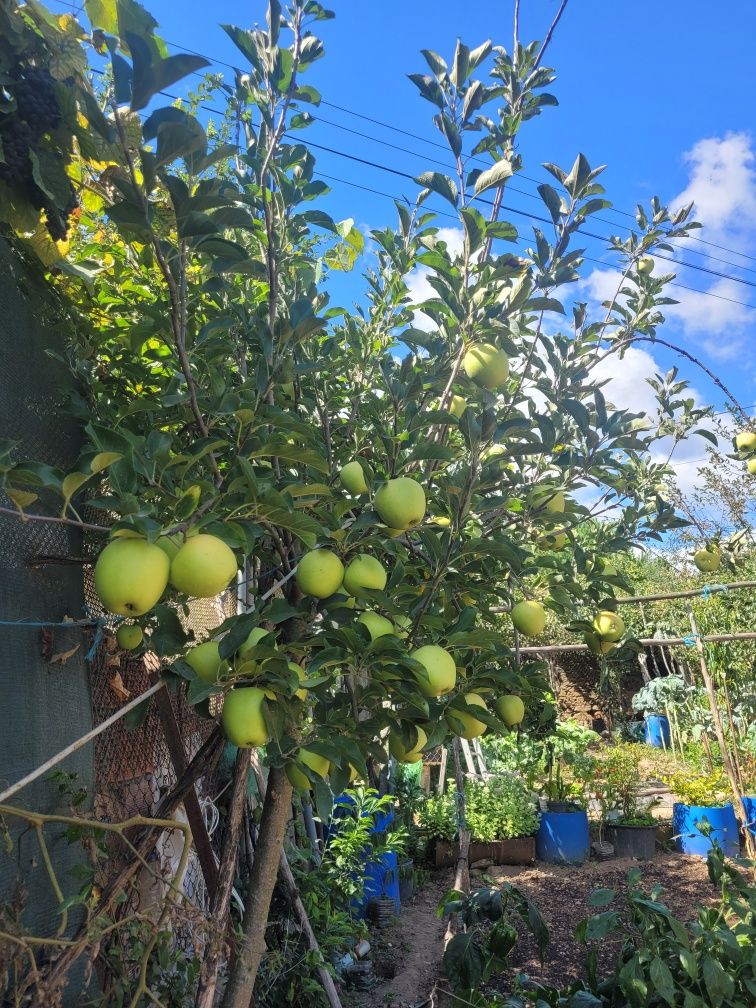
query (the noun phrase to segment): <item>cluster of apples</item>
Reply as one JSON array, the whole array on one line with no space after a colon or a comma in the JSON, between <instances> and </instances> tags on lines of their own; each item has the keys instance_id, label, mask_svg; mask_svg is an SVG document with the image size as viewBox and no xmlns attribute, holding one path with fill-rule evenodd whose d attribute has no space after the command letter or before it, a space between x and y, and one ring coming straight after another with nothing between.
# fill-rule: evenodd
<instances>
[{"instance_id":1,"label":"cluster of apples","mask_svg":"<svg viewBox=\"0 0 756 1008\"><path fill-rule=\"evenodd\" d=\"M735 436L735 446L737 450L741 455L746 457L746 468L749 474L756 475L756 432L750 431L742 431Z\"/></svg>"},{"instance_id":2,"label":"cluster of apples","mask_svg":"<svg viewBox=\"0 0 756 1008\"><path fill-rule=\"evenodd\" d=\"M95 590L105 610L120 616L135 618L146 614L160 601L169 584L182 593L195 598L211 598L223 591L238 571L234 552L217 536L203 533L162 535L153 544L138 533L127 530L116 530L111 541L100 553L94 571ZM137 624L122 624L117 633L118 645L130 651L142 642L142 630Z\"/></svg>"},{"instance_id":3,"label":"cluster of apples","mask_svg":"<svg viewBox=\"0 0 756 1008\"><path fill-rule=\"evenodd\" d=\"M585 634L585 641L591 651L595 654L606 655L616 647L618 642L623 636L625 632L624 620L613 610L600 610L595 614L592 624L592 630Z\"/></svg>"}]
</instances>

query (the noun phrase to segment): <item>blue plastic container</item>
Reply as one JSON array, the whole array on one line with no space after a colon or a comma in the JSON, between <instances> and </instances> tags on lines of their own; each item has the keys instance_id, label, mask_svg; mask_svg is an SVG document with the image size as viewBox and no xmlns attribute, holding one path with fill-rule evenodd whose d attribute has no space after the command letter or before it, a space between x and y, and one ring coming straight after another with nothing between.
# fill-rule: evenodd
<instances>
[{"instance_id":1,"label":"blue plastic container","mask_svg":"<svg viewBox=\"0 0 756 1008\"><path fill-rule=\"evenodd\" d=\"M676 849L683 853L706 857L712 846L712 838L715 838L727 857L739 857L739 830L732 803L728 803L720 807L707 807L691 806L681 803L674 803L673 808L672 826ZM711 828L710 837L705 836L696 826L696 822L702 821L705 817Z\"/></svg>"},{"instance_id":2,"label":"blue plastic container","mask_svg":"<svg viewBox=\"0 0 756 1008\"><path fill-rule=\"evenodd\" d=\"M536 833L536 855L538 860L553 864L581 864L588 860L590 852L590 832L587 814L583 810L571 812L542 812L539 828Z\"/></svg>"},{"instance_id":3,"label":"blue plastic container","mask_svg":"<svg viewBox=\"0 0 756 1008\"><path fill-rule=\"evenodd\" d=\"M671 747L671 737L669 719L664 715L653 714L645 716L645 730L644 734L646 744L653 747L667 749Z\"/></svg>"},{"instance_id":4,"label":"blue plastic container","mask_svg":"<svg viewBox=\"0 0 756 1008\"><path fill-rule=\"evenodd\" d=\"M752 835L756 838L756 796L743 796L742 800L744 805L747 819L747 826Z\"/></svg>"}]
</instances>

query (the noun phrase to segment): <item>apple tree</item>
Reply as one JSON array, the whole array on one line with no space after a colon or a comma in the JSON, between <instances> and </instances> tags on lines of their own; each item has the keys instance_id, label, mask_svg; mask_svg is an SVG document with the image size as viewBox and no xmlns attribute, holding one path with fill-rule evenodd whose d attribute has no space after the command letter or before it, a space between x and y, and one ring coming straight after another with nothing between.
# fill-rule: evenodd
<instances>
[{"instance_id":1,"label":"apple tree","mask_svg":"<svg viewBox=\"0 0 756 1008\"><path fill-rule=\"evenodd\" d=\"M226 698L221 727L240 746L256 746L268 768L267 793L245 904L244 936L224 999L227 1008L247 1008L265 946L265 926L294 789L312 787L320 801L387 762L386 741L402 757L456 736L509 731L513 711L541 703L539 668L521 664L511 636L490 623L492 610L530 600L537 625L543 605L569 621L581 604L609 610L617 575L603 571L609 554L658 538L682 521L655 489L666 470L649 462L649 451L665 427L611 404L594 372L600 361L656 334L668 297L648 255L690 228L689 208L672 215L657 202L638 212L634 231L612 242L624 271L615 297L596 319L578 297L581 225L608 205L597 169L580 153L569 166L547 165L535 227L501 219L507 184L523 167L517 139L522 128L555 103L543 44L457 46L450 61L424 50L425 70L410 77L449 148L450 173L423 172L414 201L396 200L393 224L372 232L373 254L353 221L335 221L316 203L327 191L303 132L321 98L306 74L325 49L313 30L334 15L315 0L270 1L265 28L226 27L242 66L227 97L233 143L208 144L208 128L184 105L143 111L155 94L202 64L197 57L167 55L152 21L136 3L86 3L95 30L89 41L112 59L102 112L113 132L113 149L100 163L75 163L84 203L65 268L51 279L65 299L75 335L63 348L82 389L69 408L83 421L87 442L76 471L64 474L4 450L1 484L20 514L42 521L37 493L59 494L62 517L103 538L96 579L105 608L140 625L149 647L164 660L166 680L204 710L210 697ZM216 628L201 655L177 615L191 597L213 595L239 581L240 613ZM330 304L330 271L350 268L365 263L365 298L353 309ZM460 243L445 242L432 206L456 217ZM432 295L413 302L407 280L420 269ZM680 406L667 397L664 411L671 417ZM83 503L101 519L82 520ZM575 534L590 522L591 537Z\"/></svg>"}]
</instances>

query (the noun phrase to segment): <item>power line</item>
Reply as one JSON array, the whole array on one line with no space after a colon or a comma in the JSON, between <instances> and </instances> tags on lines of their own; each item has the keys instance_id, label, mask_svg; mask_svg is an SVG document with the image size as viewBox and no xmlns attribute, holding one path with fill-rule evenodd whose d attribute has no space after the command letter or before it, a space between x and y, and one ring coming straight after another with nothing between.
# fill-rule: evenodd
<instances>
[{"instance_id":1,"label":"power line","mask_svg":"<svg viewBox=\"0 0 756 1008\"><path fill-rule=\"evenodd\" d=\"M311 141L303 145L341 157L411 181L417 182L413 174L385 165ZM669 286L710 297L740 306L750 310L756 310L756 306L710 291L705 291L682 284L676 281L670 281ZM500 209L549 225L554 223L548 218L502 203ZM727 275L691 264L682 264L722 278L756 287L756 283ZM593 233L582 228L577 228L576 233L604 242L609 241L607 237ZM197 107L213 114L223 116L224 111L201 103ZM180 96L164 91L154 92L173 101L185 101ZM472 201L493 207L493 202L481 196L473 196ZM605 267L610 264L583 254L582 259ZM102 76L105 71L95 68L91 68L94 73ZM657 258L661 258L681 265L677 261L657 254ZM457 219L453 214L443 214ZM56 0L61 4L63 0Z\"/></svg>"},{"instance_id":2,"label":"power line","mask_svg":"<svg viewBox=\"0 0 756 1008\"><path fill-rule=\"evenodd\" d=\"M322 104L353 116L443 150L448 150L444 144L343 106L321 99ZM235 65L166 39L165 43L181 51L207 59L214 65L221 66L236 72L239 68ZM674 262L730 280L756 287L756 283L723 274L700 266L657 254L657 258ZM381 139L319 117L312 117L325 124L356 134L377 143L400 150L397 146ZM695 236L691 236L687 239L756 262L756 257ZM705 255L709 258L743 271L756 273L756 269L736 264L694 249L688 249L692 254ZM82 12L79 7L67 0L54 0L59 4L75 12L77 16ZM517 192L529 198L541 200L539 196L508 185L508 190ZM635 220L635 215L630 212L613 208L608 208L610 212ZM536 185L541 184L538 180L520 172L519 177ZM596 215L594 219L611 225L614 223ZM193 75L201 78L205 75L195 71ZM482 163L488 164L482 158L473 158ZM405 151L419 157L425 156ZM224 114L216 110L216 114Z\"/></svg>"}]
</instances>

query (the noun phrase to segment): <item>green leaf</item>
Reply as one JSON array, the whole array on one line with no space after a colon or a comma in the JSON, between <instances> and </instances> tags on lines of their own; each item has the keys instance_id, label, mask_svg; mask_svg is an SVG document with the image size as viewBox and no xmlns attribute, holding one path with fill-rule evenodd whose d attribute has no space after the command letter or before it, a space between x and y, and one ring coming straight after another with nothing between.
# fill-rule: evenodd
<instances>
[{"instance_id":1,"label":"green leaf","mask_svg":"<svg viewBox=\"0 0 756 1008\"><path fill-rule=\"evenodd\" d=\"M67 510L71 499L76 492L90 479L92 474L86 474L79 472L75 472L67 475L62 481L61 490L64 500L63 515Z\"/></svg>"},{"instance_id":2,"label":"green leaf","mask_svg":"<svg viewBox=\"0 0 756 1008\"><path fill-rule=\"evenodd\" d=\"M201 498L201 487L194 485L187 488L181 496L176 504L174 511L177 521L184 521L190 517L196 510L199 505Z\"/></svg>"},{"instance_id":3,"label":"green leaf","mask_svg":"<svg viewBox=\"0 0 756 1008\"><path fill-rule=\"evenodd\" d=\"M485 957L479 942L478 933L474 929L467 932L454 935L444 951L443 960L443 972L450 981L455 989L471 990L479 986L483 978L483 972L485 964Z\"/></svg>"},{"instance_id":4,"label":"green leaf","mask_svg":"<svg viewBox=\"0 0 756 1008\"><path fill-rule=\"evenodd\" d=\"M414 179L416 183L440 195L452 204L456 209L458 202L458 192L457 187L453 180L444 174L437 172L425 172Z\"/></svg>"},{"instance_id":5,"label":"green leaf","mask_svg":"<svg viewBox=\"0 0 756 1008\"><path fill-rule=\"evenodd\" d=\"M538 191L547 207L551 216L553 223L557 224L562 213L562 202L560 196L552 186L544 183L538 186Z\"/></svg>"},{"instance_id":6,"label":"green leaf","mask_svg":"<svg viewBox=\"0 0 756 1008\"><path fill-rule=\"evenodd\" d=\"M732 996L734 989L734 983L719 961L711 956L706 956L703 961L703 980L714 1008L722 1004L723 1000Z\"/></svg>"},{"instance_id":7,"label":"green leaf","mask_svg":"<svg viewBox=\"0 0 756 1008\"><path fill-rule=\"evenodd\" d=\"M607 912L595 915L588 920L585 933L586 940L590 941L601 940L614 931L617 926L620 922L620 917L618 913L614 911L605 911Z\"/></svg>"},{"instance_id":8,"label":"green leaf","mask_svg":"<svg viewBox=\"0 0 756 1008\"><path fill-rule=\"evenodd\" d=\"M38 495L28 491L4 487L4 493L10 498L20 511L31 504L38 499Z\"/></svg>"},{"instance_id":9,"label":"green leaf","mask_svg":"<svg viewBox=\"0 0 756 1008\"><path fill-rule=\"evenodd\" d=\"M674 1005L675 1001L675 983L671 972L665 962L656 955L652 960L650 966L650 980L657 993L670 1005Z\"/></svg>"},{"instance_id":10,"label":"green leaf","mask_svg":"<svg viewBox=\"0 0 756 1008\"><path fill-rule=\"evenodd\" d=\"M450 78L455 87L460 88L464 83L469 73L470 65L470 51L458 38L456 46Z\"/></svg>"},{"instance_id":11,"label":"green leaf","mask_svg":"<svg viewBox=\"0 0 756 1008\"><path fill-rule=\"evenodd\" d=\"M98 473L107 468L124 457L120 452L100 452L91 461L90 466L92 473Z\"/></svg>"},{"instance_id":12,"label":"green leaf","mask_svg":"<svg viewBox=\"0 0 756 1008\"><path fill-rule=\"evenodd\" d=\"M695 980L698 976L698 963L696 957L690 950L682 948L678 952L678 954L681 964L691 979Z\"/></svg>"},{"instance_id":13,"label":"green leaf","mask_svg":"<svg viewBox=\"0 0 756 1008\"><path fill-rule=\"evenodd\" d=\"M204 57L184 53L156 59L144 39L128 31L126 37L133 58L133 78L131 102L131 111L138 111L146 107L152 97L158 92L167 88L187 75L211 65Z\"/></svg>"},{"instance_id":14,"label":"green leaf","mask_svg":"<svg viewBox=\"0 0 756 1008\"><path fill-rule=\"evenodd\" d=\"M441 56L433 51L426 49L422 49L421 52L433 74L438 78L442 77L447 71L447 65Z\"/></svg>"},{"instance_id":15,"label":"green leaf","mask_svg":"<svg viewBox=\"0 0 756 1008\"><path fill-rule=\"evenodd\" d=\"M482 214L474 208L470 207L466 207L460 211L470 254L475 253L483 244L486 234L486 221Z\"/></svg>"},{"instance_id":16,"label":"green leaf","mask_svg":"<svg viewBox=\"0 0 756 1008\"><path fill-rule=\"evenodd\" d=\"M304 464L325 474L329 472L328 462L319 454L312 449L302 448L288 442L284 439L273 439L251 454L250 458L265 456L274 456L280 460Z\"/></svg>"},{"instance_id":17,"label":"green leaf","mask_svg":"<svg viewBox=\"0 0 756 1008\"><path fill-rule=\"evenodd\" d=\"M503 184L513 173L513 168L511 162L505 159L502 159L494 164L492 167L480 173L475 180L474 187L474 194L478 195L489 189Z\"/></svg>"},{"instance_id":18,"label":"green leaf","mask_svg":"<svg viewBox=\"0 0 756 1008\"><path fill-rule=\"evenodd\" d=\"M616 894L615 890L607 888L600 888L591 893L587 900L588 905L595 907L603 907L609 905L612 901Z\"/></svg>"}]
</instances>

